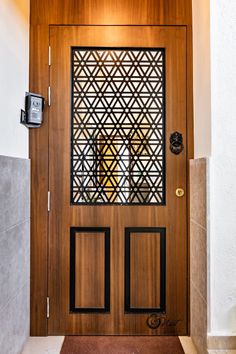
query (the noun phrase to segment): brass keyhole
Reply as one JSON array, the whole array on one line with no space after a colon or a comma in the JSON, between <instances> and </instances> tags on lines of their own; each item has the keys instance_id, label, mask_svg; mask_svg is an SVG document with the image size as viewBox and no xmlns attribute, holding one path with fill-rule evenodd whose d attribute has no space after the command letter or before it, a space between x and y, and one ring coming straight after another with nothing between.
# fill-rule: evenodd
<instances>
[{"instance_id":1,"label":"brass keyhole","mask_svg":"<svg viewBox=\"0 0 236 354\"><path fill-rule=\"evenodd\" d=\"M176 191L176 196L180 198L181 197L183 197L185 193L183 189L181 188L177 188Z\"/></svg>"}]
</instances>

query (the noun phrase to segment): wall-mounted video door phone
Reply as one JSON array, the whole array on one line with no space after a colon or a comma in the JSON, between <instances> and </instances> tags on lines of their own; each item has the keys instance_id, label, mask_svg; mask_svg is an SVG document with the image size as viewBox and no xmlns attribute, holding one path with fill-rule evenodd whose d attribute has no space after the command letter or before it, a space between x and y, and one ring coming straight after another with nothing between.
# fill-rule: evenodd
<instances>
[{"instance_id":1,"label":"wall-mounted video door phone","mask_svg":"<svg viewBox=\"0 0 236 354\"><path fill-rule=\"evenodd\" d=\"M33 93L28 92L30 93L26 93L25 100L25 111L21 110L21 123L28 127L33 128L37 128L41 126L43 121L43 120L44 98L40 95Z\"/></svg>"}]
</instances>

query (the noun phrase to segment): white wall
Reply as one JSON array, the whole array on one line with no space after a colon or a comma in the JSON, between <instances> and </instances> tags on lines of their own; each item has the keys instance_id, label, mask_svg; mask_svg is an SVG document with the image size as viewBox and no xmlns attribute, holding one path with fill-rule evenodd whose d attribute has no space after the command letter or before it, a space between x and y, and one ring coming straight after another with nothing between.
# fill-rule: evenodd
<instances>
[{"instance_id":1,"label":"white wall","mask_svg":"<svg viewBox=\"0 0 236 354\"><path fill-rule=\"evenodd\" d=\"M28 88L29 54L29 0L0 0L0 108L0 155L28 158L28 130L19 123L20 119L20 109L24 107L24 95Z\"/></svg>"},{"instance_id":2,"label":"white wall","mask_svg":"<svg viewBox=\"0 0 236 354\"><path fill-rule=\"evenodd\" d=\"M236 0L211 0L211 63L212 121L212 156L210 160L210 217L211 221L210 238L211 262L210 294L211 304L210 329L212 335L228 335L232 334L236 335Z\"/></svg>"},{"instance_id":3,"label":"white wall","mask_svg":"<svg viewBox=\"0 0 236 354\"><path fill-rule=\"evenodd\" d=\"M209 334L214 336L221 335L236 335L236 0L193 0L193 30L194 76L194 88L195 158L210 156L209 163L209 182L210 186L209 193L209 231L208 240L209 262L209 303L208 324Z\"/></svg>"},{"instance_id":4,"label":"white wall","mask_svg":"<svg viewBox=\"0 0 236 354\"><path fill-rule=\"evenodd\" d=\"M208 157L211 153L211 101L210 78L210 0L192 0L193 12L193 62L194 106L194 144L195 158Z\"/></svg>"}]
</instances>

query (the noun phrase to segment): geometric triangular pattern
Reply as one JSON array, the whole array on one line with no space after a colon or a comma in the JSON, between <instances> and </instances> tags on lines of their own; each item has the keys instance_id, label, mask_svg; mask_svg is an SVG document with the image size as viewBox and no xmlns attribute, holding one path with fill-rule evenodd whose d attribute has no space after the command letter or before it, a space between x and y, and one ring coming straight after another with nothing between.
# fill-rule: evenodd
<instances>
[{"instance_id":1,"label":"geometric triangular pattern","mask_svg":"<svg viewBox=\"0 0 236 354\"><path fill-rule=\"evenodd\" d=\"M71 204L154 204L161 205L165 204L165 70L165 49L123 49L79 48L72 48L72 107L71 172Z\"/></svg>"}]
</instances>

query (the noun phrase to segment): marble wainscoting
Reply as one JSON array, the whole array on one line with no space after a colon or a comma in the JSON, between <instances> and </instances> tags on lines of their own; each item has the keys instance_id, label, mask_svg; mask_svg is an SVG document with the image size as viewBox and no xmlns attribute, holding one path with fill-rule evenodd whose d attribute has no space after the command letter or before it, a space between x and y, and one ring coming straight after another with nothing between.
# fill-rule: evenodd
<instances>
[{"instance_id":1,"label":"marble wainscoting","mask_svg":"<svg viewBox=\"0 0 236 354\"><path fill-rule=\"evenodd\" d=\"M229 336L213 336L209 335L208 338L208 353L211 354L236 354L236 337L235 335Z\"/></svg>"},{"instance_id":2,"label":"marble wainscoting","mask_svg":"<svg viewBox=\"0 0 236 354\"><path fill-rule=\"evenodd\" d=\"M207 354L207 314L208 310L207 301L207 233L207 160L205 159L190 160L190 311L191 315L190 320L190 333L194 344L199 354Z\"/></svg>"},{"instance_id":3,"label":"marble wainscoting","mask_svg":"<svg viewBox=\"0 0 236 354\"><path fill-rule=\"evenodd\" d=\"M21 159L3 156L0 156L0 290L0 350L1 354L17 354L21 353L23 346L29 335L29 296L30 274L30 161L27 159Z\"/></svg>"}]
</instances>

